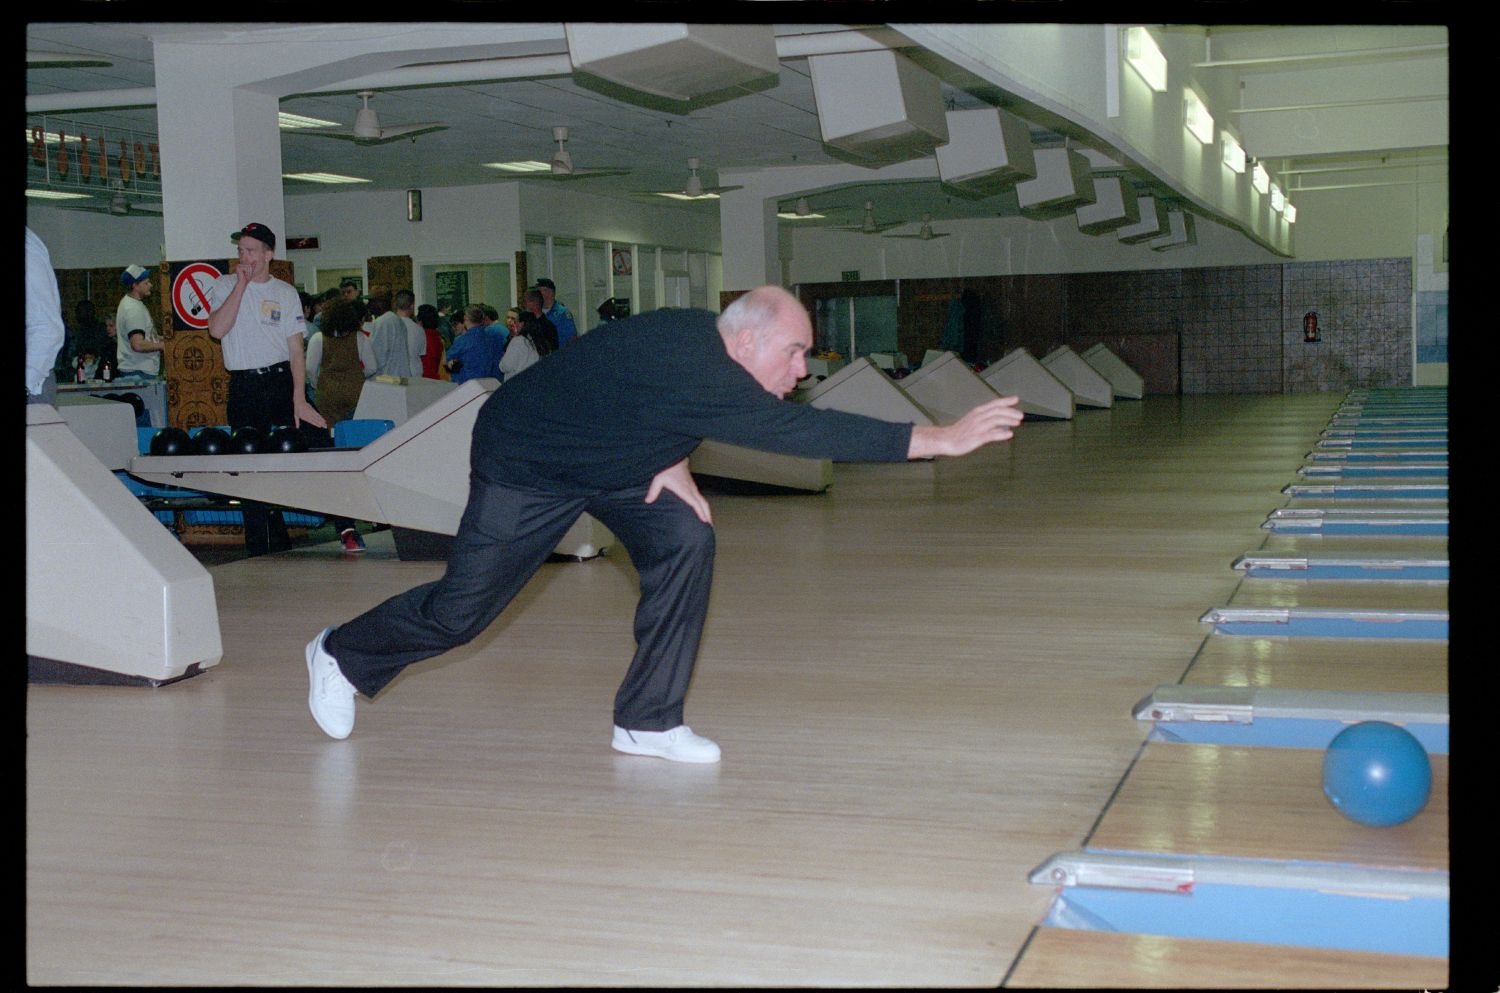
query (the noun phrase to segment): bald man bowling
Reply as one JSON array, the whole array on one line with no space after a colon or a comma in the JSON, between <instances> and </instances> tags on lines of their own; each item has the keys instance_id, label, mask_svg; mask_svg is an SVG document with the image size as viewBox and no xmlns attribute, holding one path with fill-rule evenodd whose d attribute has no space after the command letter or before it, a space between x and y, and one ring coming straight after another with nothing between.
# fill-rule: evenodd
<instances>
[{"instance_id":1,"label":"bald man bowling","mask_svg":"<svg viewBox=\"0 0 1500 993\"><path fill-rule=\"evenodd\" d=\"M741 295L719 315L700 310L660 310L605 324L548 357L493 393L478 412L472 438L470 494L442 578L395 596L353 619L324 629L306 647L310 709L321 730L336 739L352 732L357 693L372 699L405 667L463 645L485 630L532 577L580 515L590 513L620 539L640 575L640 594L635 617L636 651L614 700L612 748L620 752L688 763L718 763L720 747L684 724L684 705L708 608L715 544L710 508L689 474L688 455L705 439L782 454L838 461L890 462L964 454L1011 437L1022 416L1016 396L982 403L950 426L900 424L785 401L806 370L805 357L813 342L808 313L791 293L768 285Z\"/></svg>"}]
</instances>

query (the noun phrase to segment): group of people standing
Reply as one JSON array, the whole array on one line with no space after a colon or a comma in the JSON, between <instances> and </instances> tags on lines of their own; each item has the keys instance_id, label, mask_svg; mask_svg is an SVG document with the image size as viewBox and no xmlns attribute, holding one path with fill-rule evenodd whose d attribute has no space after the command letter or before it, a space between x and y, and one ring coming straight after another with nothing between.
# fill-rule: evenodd
<instances>
[{"instance_id":1,"label":"group of people standing","mask_svg":"<svg viewBox=\"0 0 1500 993\"><path fill-rule=\"evenodd\" d=\"M412 292L404 288L389 298L378 294L364 300L352 280L323 297L302 297L310 336L306 348L307 386L320 410L326 406L323 382L328 371L341 383L333 392L358 394L359 383L379 375L450 380L458 384L478 377L502 380L515 376L577 336L576 324L567 308L556 300L553 281L545 278L525 294L522 307L510 308L503 316L489 304L476 303L460 308L446 318L431 304L416 306ZM330 347L330 339L351 339Z\"/></svg>"},{"instance_id":2,"label":"group of people standing","mask_svg":"<svg viewBox=\"0 0 1500 993\"><path fill-rule=\"evenodd\" d=\"M577 335L576 323L567 308L556 300L553 280L543 278L523 295L522 306L509 309L502 318L498 311L486 304L471 304L454 316L451 325L453 339L446 356L444 367L455 383L487 377L504 381L517 375L545 356L570 343Z\"/></svg>"}]
</instances>

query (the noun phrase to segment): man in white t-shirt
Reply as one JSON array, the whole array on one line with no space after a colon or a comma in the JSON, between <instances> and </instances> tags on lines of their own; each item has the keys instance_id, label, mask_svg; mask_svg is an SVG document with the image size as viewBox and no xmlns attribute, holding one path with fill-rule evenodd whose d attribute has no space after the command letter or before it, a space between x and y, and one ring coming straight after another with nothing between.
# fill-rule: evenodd
<instances>
[{"instance_id":1,"label":"man in white t-shirt","mask_svg":"<svg viewBox=\"0 0 1500 993\"><path fill-rule=\"evenodd\" d=\"M128 290L118 304L116 315L116 356L117 374L155 379L160 373L163 344L156 332L153 319L145 302L153 290L150 271L139 265L130 265L121 273L120 282Z\"/></svg>"},{"instance_id":2,"label":"man in white t-shirt","mask_svg":"<svg viewBox=\"0 0 1500 993\"><path fill-rule=\"evenodd\" d=\"M326 429L325 421L304 395L305 367L304 347L305 323L300 295L293 286L269 274L277 237L264 224L252 223L230 236L238 248L238 269L219 278L210 287L209 335L223 344L223 362L230 375L226 414L231 427L251 426L265 431L277 426L301 426L304 422Z\"/></svg>"},{"instance_id":3,"label":"man in white t-shirt","mask_svg":"<svg viewBox=\"0 0 1500 993\"><path fill-rule=\"evenodd\" d=\"M327 423L305 396L304 315L300 295L292 285L269 274L277 236L263 224L252 223L230 236L239 249L237 270L216 279L210 288L208 333L223 344L223 360L229 375L226 415L230 428L253 427L265 434L277 427L313 425L327 430ZM286 549L290 545L282 515L255 501L242 502L247 552L253 555Z\"/></svg>"}]
</instances>

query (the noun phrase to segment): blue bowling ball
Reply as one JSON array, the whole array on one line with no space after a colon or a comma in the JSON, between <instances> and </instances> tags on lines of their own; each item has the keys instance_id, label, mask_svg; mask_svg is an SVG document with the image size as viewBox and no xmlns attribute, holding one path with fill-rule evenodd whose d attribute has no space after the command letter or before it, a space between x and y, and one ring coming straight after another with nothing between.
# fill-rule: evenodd
<instances>
[{"instance_id":1,"label":"blue bowling ball","mask_svg":"<svg viewBox=\"0 0 1500 993\"><path fill-rule=\"evenodd\" d=\"M1407 822L1423 809L1429 797L1432 776L1430 760L1423 747L1411 733L1393 724L1381 721L1366 721L1346 727L1330 743L1324 757L1322 772L1324 794L1337 811L1357 823L1375 827L1388 827Z\"/></svg>"}]
</instances>

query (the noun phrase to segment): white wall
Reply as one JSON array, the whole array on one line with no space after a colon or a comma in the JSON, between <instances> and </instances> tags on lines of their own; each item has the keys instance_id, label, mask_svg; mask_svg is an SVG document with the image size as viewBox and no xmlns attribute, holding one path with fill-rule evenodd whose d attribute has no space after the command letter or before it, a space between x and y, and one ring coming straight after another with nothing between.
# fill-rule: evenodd
<instances>
[{"instance_id":1,"label":"white wall","mask_svg":"<svg viewBox=\"0 0 1500 993\"><path fill-rule=\"evenodd\" d=\"M343 191L288 195L285 202L288 229L282 237L318 236L321 247L315 251L296 251L284 254L309 280L313 269L353 267L362 269L370 256L411 255L414 265L451 262L512 262L514 252L524 247L519 224L519 196L515 182L480 186L422 189L423 219L417 223L406 220L406 191Z\"/></svg>"},{"instance_id":2,"label":"white wall","mask_svg":"<svg viewBox=\"0 0 1500 993\"><path fill-rule=\"evenodd\" d=\"M28 199L26 222L46 245L55 268L69 269L117 266L122 269L129 264L154 265L162 259L164 229L161 217L152 215L116 216L99 212L65 209L44 205ZM233 253L225 231L225 257Z\"/></svg>"},{"instance_id":3,"label":"white wall","mask_svg":"<svg viewBox=\"0 0 1500 993\"><path fill-rule=\"evenodd\" d=\"M521 202L520 224L527 234L565 238L585 238L592 241L609 241L622 245L637 244L716 252L720 250L719 215L716 201L687 204L660 197L644 197L635 202L600 197L588 193L586 180L526 182Z\"/></svg>"}]
</instances>

